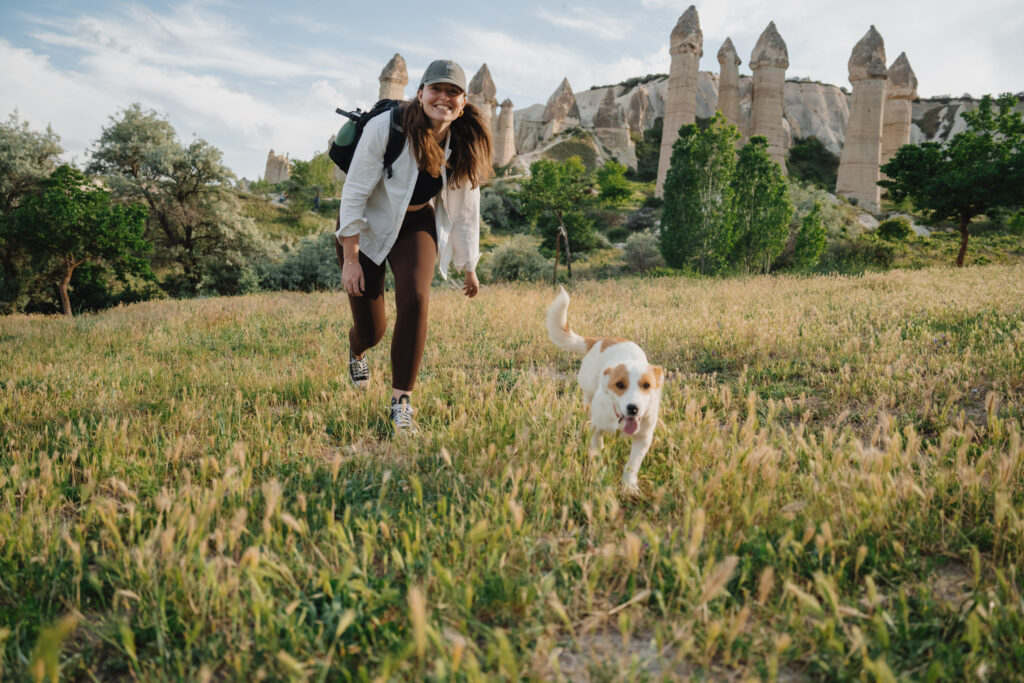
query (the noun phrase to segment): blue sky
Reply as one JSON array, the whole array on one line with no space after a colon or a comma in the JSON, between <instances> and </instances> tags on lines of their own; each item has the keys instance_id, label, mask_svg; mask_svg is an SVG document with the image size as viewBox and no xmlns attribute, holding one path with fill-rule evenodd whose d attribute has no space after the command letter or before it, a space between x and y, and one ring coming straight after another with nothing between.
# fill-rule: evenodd
<instances>
[{"instance_id":1,"label":"blue sky","mask_svg":"<svg viewBox=\"0 0 1024 683\"><path fill-rule=\"evenodd\" d=\"M237 176L260 177L269 148L306 160L322 148L340 122L335 106L371 104L377 96L379 71L396 51L406 58L414 85L428 61L443 56L461 62L469 77L486 62L496 82L499 101L509 97L517 108L544 102L565 76L576 91L650 73L668 73L668 35L689 2L662 0L563 2L453 0L443 3L388 1L144 1L103 0L0 2L0 117L15 110L38 130L50 123L61 138L69 159L84 165L90 147L112 114L135 101L166 116L185 142L200 136L219 148ZM789 48L790 66L786 74L848 86L846 62L854 45L873 23L885 40L889 63L905 50L919 80L921 96L1024 92L1024 13L1018 0L974 0L968 4L946 0L817 0L720 0L696 5L705 41L701 70L718 71L717 50L728 35L743 58L742 75L757 38L772 19Z\"/></svg>"}]
</instances>

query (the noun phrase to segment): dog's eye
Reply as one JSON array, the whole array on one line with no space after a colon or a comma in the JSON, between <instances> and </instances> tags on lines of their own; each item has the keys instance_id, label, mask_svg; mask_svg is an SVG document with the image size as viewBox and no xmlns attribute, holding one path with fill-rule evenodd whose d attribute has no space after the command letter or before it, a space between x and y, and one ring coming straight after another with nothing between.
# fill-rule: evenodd
<instances>
[{"instance_id":1,"label":"dog's eye","mask_svg":"<svg viewBox=\"0 0 1024 683\"><path fill-rule=\"evenodd\" d=\"M621 389L626 389L626 384L622 381L620 381L615 384L616 388Z\"/></svg>"},{"instance_id":2,"label":"dog's eye","mask_svg":"<svg viewBox=\"0 0 1024 683\"><path fill-rule=\"evenodd\" d=\"M649 382L646 382L642 384L642 388L645 390L650 389L650 385L651 386Z\"/></svg>"}]
</instances>

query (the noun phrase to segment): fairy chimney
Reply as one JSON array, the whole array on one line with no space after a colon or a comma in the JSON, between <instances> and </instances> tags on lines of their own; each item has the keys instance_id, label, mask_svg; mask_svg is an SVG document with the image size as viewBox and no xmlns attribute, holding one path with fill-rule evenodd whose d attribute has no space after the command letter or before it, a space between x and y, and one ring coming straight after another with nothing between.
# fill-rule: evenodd
<instances>
[{"instance_id":1,"label":"fairy chimney","mask_svg":"<svg viewBox=\"0 0 1024 683\"><path fill-rule=\"evenodd\" d=\"M548 98L542 118L545 125L540 139L547 139L567 129L580 125L581 119L579 108L572 90L567 78L563 78L562 82L553 94Z\"/></svg>"},{"instance_id":2,"label":"fairy chimney","mask_svg":"<svg viewBox=\"0 0 1024 683\"><path fill-rule=\"evenodd\" d=\"M497 123L496 116L497 102L495 85L486 63L484 63L470 81L468 87L467 100L477 108L493 130Z\"/></svg>"},{"instance_id":3,"label":"fairy chimney","mask_svg":"<svg viewBox=\"0 0 1024 683\"><path fill-rule=\"evenodd\" d=\"M738 67L742 63L736 52L731 39L727 37L719 51L717 56L720 67L720 72L717 109L722 112L728 122L741 128L739 97L739 74Z\"/></svg>"},{"instance_id":4,"label":"fairy chimney","mask_svg":"<svg viewBox=\"0 0 1024 683\"><path fill-rule=\"evenodd\" d=\"M290 178L290 164L287 155L275 155L274 151L272 148L268 154L265 169L264 180L271 185L286 181Z\"/></svg>"},{"instance_id":5,"label":"fairy chimney","mask_svg":"<svg viewBox=\"0 0 1024 683\"><path fill-rule=\"evenodd\" d=\"M785 154L786 150L783 123L784 112L783 107L785 84L785 72L789 65L787 46L776 29L775 23L771 21L759 38L751 54L750 67L753 72L753 89L751 111L750 136L764 136L768 141L768 150L773 160L779 164L783 173L786 173Z\"/></svg>"},{"instance_id":6,"label":"fairy chimney","mask_svg":"<svg viewBox=\"0 0 1024 683\"><path fill-rule=\"evenodd\" d=\"M379 77L380 86L378 99L395 99L400 100L404 99L404 90L409 81L407 68L405 60L400 54L396 53L383 69Z\"/></svg>"},{"instance_id":7,"label":"fairy chimney","mask_svg":"<svg viewBox=\"0 0 1024 683\"><path fill-rule=\"evenodd\" d=\"M637 134L642 134L645 129L645 124L651 107L649 91L646 86L641 85L635 88L629 102L628 109L626 116L626 121L631 132Z\"/></svg>"},{"instance_id":8,"label":"fairy chimney","mask_svg":"<svg viewBox=\"0 0 1024 683\"><path fill-rule=\"evenodd\" d=\"M880 209L879 164L881 149L883 118L888 73L883 39L872 24L866 35L855 45L848 63L849 79L853 87L848 125L841 155L836 188L837 193L856 201L858 205L871 212L876 212Z\"/></svg>"},{"instance_id":9,"label":"fairy chimney","mask_svg":"<svg viewBox=\"0 0 1024 683\"><path fill-rule=\"evenodd\" d=\"M600 103L594 118L593 125L596 128L621 128L625 126L623 114L615 99L615 87L609 87Z\"/></svg>"},{"instance_id":10,"label":"fairy chimney","mask_svg":"<svg viewBox=\"0 0 1024 683\"><path fill-rule=\"evenodd\" d=\"M880 165L887 163L896 153L900 147L910 143L912 112L912 101L918 97L917 88L918 82L904 51L899 56L889 68L883 117L883 129Z\"/></svg>"},{"instance_id":11,"label":"fairy chimney","mask_svg":"<svg viewBox=\"0 0 1024 683\"><path fill-rule=\"evenodd\" d=\"M663 134L659 157L656 191L657 196L662 196L665 177L671 162L672 148L682 125L695 123L697 86L699 60L703 53L703 38L696 8L692 4L680 17L670 36L671 65L665 103Z\"/></svg>"},{"instance_id":12,"label":"fairy chimney","mask_svg":"<svg viewBox=\"0 0 1024 683\"><path fill-rule=\"evenodd\" d=\"M499 167L508 165L515 155L515 137L513 111L513 103L508 98L501 103L501 110L497 122L497 131L495 136L494 155L494 164Z\"/></svg>"}]
</instances>

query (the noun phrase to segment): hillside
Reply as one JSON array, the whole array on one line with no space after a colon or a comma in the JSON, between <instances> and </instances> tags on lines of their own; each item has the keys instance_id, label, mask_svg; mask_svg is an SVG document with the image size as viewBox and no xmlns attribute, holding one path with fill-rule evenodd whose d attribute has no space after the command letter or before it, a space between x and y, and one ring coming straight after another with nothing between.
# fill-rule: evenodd
<instances>
[{"instance_id":1,"label":"hillside","mask_svg":"<svg viewBox=\"0 0 1024 683\"><path fill-rule=\"evenodd\" d=\"M552 291L546 286L487 287L474 301L446 288L434 290L428 348L416 394L418 436L392 441L385 418L387 338L370 356L374 378L365 394L350 388L343 374L348 317L340 295L283 293L136 304L72 319L16 315L0 318L0 523L0 678L20 680L49 669L68 679L308 679L445 680L703 678L967 678L982 670L994 681L1018 676L1024 661L1024 617L1019 568L1024 560L1024 314L1024 266L992 266L821 278L646 279L576 283L568 317L575 330L635 338L669 372L655 444L639 476L643 497L623 497L617 487L627 445L614 439L595 461L585 456L585 413L574 377L578 360L553 348L540 323Z\"/></svg>"}]
</instances>

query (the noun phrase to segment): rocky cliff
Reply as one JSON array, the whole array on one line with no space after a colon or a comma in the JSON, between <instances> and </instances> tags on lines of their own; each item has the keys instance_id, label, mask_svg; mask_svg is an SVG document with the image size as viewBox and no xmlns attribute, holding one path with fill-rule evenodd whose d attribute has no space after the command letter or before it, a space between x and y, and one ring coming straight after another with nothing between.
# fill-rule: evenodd
<instances>
[{"instance_id":1,"label":"rocky cliff","mask_svg":"<svg viewBox=\"0 0 1024 683\"><path fill-rule=\"evenodd\" d=\"M783 130L787 149L796 137L817 137L831 152L840 155L849 117L851 95L847 88L801 79L790 79L785 82ZM637 123L644 129L651 127L655 118L664 116L668 77L661 76L633 86L617 85L595 88L574 94L581 127L593 129L600 110L606 118L614 105L629 126L635 127ZM917 99L913 103L911 142L944 141L965 127L959 113L977 107L977 100L966 98ZM543 126L545 105L536 104L515 111L516 142L526 143L518 148L519 155L528 155L545 147L548 140L537 134ZM703 71L698 75L696 114L700 119L712 116L718 100L718 73ZM746 131L750 129L752 76L742 74L739 79L740 129ZM607 149L601 157L616 157L623 162L636 157L632 149ZM641 106L635 97L639 94L644 97L646 107ZM606 99L609 89L612 93L610 100ZM606 134L601 144L606 147Z\"/></svg>"}]
</instances>

